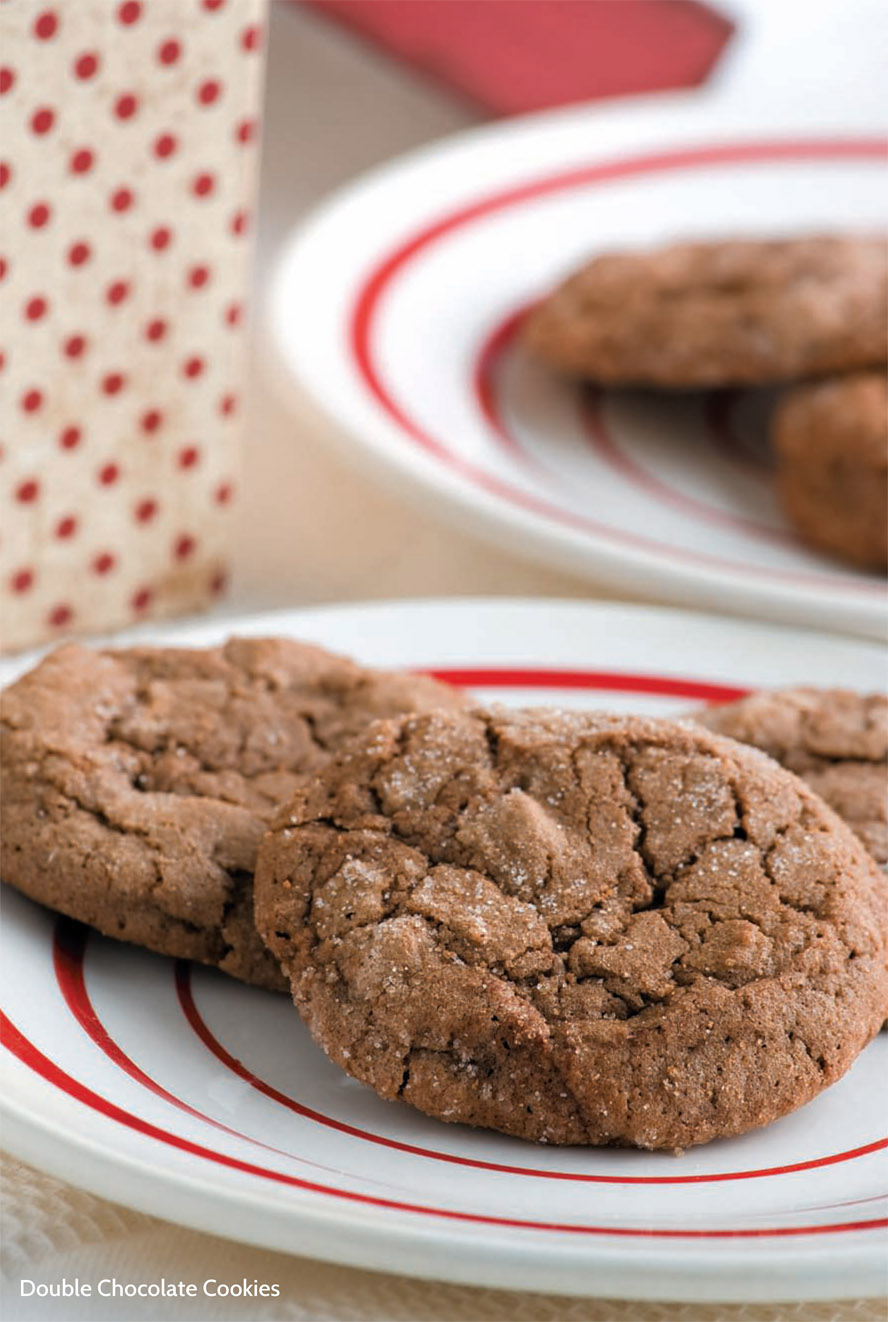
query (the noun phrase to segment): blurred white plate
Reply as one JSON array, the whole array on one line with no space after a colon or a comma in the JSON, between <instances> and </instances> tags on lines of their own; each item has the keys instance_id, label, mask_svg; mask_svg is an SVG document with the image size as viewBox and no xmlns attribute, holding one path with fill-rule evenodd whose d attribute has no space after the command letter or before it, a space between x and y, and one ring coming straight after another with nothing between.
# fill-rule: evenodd
<instances>
[{"instance_id":1,"label":"blurred white plate","mask_svg":"<svg viewBox=\"0 0 888 1322\"><path fill-rule=\"evenodd\" d=\"M885 144L876 123L830 97L820 109L774 108L748 97L740 107L694 94L639 101L614 109L576 109L517 120L453 138L365 176L326 205L290 240L272 288L272 333L282 381L295 376L337 423L352 453L380 477L426 497L434 510L520 553L628 589L686 604L876 635L884 629L884 583L806 549L794 538L778 508L768 467L765 402L757 396L591 394L553 377L522 354L514 334L521 312L570 269L599 250L645 247L685 237L783 234L882 227L886 214Z\"/></svg>"},{"instance_id":2,"label":"blurred white plate","mask_svg":"<svg viewBox=\"0 0 888 1322\"><path fill-rule=\"evenodd\" d=\"M808 1106L764 1130L674 1156L639 1152L548 1148L429 1119L400 1103L386 1103L331 1065L306 1034L288 998L245 987L209 969L194 968L99 938L8 892L0 938L0 994L3 1010L3 1141L19 1157L105 1197L208 1232L354 1265L462 1282L613 1297L741 1300L876 1295L884 1285L884 1112L881 1089L888 1053L887 1035L870 1045L844 1079ZM873 646L765 626L655 609L471 600L341 608L209 622L137 634L140 638L191 645L215 643L230 632L293 635L353 653L366 662L429 669L470 686L486 699L667 713L730 697L750 686L805 682L873 688L882 680L881 655ZM10 680L23 664L5 663L0 678Z\"/></svg>"}]
</instances>

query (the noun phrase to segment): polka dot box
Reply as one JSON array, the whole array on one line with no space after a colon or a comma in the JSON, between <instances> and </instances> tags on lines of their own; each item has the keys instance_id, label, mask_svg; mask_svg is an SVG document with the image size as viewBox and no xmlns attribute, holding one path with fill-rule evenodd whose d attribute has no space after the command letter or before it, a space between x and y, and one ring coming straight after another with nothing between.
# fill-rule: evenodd
<instances>
[{"instance_id":1,"label":"polka dot box","mask_svg":"<svg viewBox=\"0 0 888 1322\"><path fill-rule=\"evenodd\" d=\"M148 616L179 613L203 606L224 590L231 506L237 491L244 309L262 61L261 2L257 0L16 0L3 6L0 76L0 412L4 432L0 454L0 619L4 651L49 641L70 632L104 630Z\"/></svg>"}]
</instances>

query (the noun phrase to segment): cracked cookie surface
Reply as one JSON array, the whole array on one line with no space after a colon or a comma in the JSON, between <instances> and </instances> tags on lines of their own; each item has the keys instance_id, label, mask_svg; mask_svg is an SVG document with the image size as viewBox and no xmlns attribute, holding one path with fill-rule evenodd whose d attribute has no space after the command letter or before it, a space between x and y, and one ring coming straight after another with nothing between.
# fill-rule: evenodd
<instances>
[{"instance_id":1,"label":"cracked cookie surface","mask_svg":"<svg viewBox=\"0 0 888 1322\"><path fill-rule=\"evenodd\" d=\"M653 252L607 254L596 258L572 275L533 311L526 326L525 339L529 349L558 370L608 384L692 388L760 384L881 366L888 355L888 250L880 237L817 236L800 239L679 244Z\"/></svg>"},{"instance_id":2,"label":"cracked cookie surface","mask_svg":"<svg viewBox=\"0 0 888 1322\"><path fill-rule=\"evenodd\" d=\"M379 722L301 789L275 819L260 849L256 878L256 924L290 978L294 1000L314 1037L337 1064L387 1098L401 1098L431 1115L545 1142L677 1149L765 1124L810 1099L842 1074L880 1026L888 1001L888 900L882 876L851 831L800 781L761 753L690 725L589 713L473 710Z\"/></svg>"},{"instance_id":3,"label":"cracked cookie surface","mask_svg":"<svg viewBox=\"0 0 888 1322\"><path fill-rule=\"evenodd\" d=\"M692 718L712 731L757 747L800 776L851 827L880 865L888 864L888 698L881 694L864 694L842 689L795 688L757 692L734 703L701 709Z\"/></svg>"},{"instance_id":4,"label":"cracked cookie surface","mask_svg":"<svg viewBox=\"0 0 888 1322\"><path fill-rule=\"evenodd\" d=\"M166 954L206 962L250 983L285 988L280 970L259 939L253 919L252 875L259 843L272 812L293 793L303 774L318 769L348 740L376 718L465 702L456 690L428 678L369 670L316 647L279 639L233 639L221 648L203 650L147 647L101 652L71 644L58 649L0 695L0 782L3 786L0 876L26 895L113 936Z\"/></svg>"}]
</instances>

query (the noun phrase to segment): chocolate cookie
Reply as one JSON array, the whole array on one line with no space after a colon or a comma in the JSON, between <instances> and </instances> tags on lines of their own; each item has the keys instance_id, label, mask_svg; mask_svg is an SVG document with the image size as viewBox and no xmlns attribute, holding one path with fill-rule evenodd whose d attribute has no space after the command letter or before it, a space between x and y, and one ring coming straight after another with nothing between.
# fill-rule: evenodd
<instances>
[{"instance_id":1,"label":"chocolate cookie","mask_svg":"<svg viewBox=\"0 0 888 1322\"><path fill-rule=\"evenodd\" d=\"M284 640L237 639L211 650L141 648L96 652L74 644L60 648L0 695L0 776L3 816L0 876L26 895L117 938L167 954L203 961L254 984L285 987L278 967L257 936L252 915L252 876L258 845L273 810L293 793L302 774L323 766L335 750L377 717L465 702L456 691L430 679L369 670L318 648Z\"/></svg>"},{"instance_id":2,"label":"chocolate cookie","mask_svg":"<svg viewBox=\"0 0 888 1322\"><path fill-rule=\"evenodd\" d=\"M678 245L653 252L598 256L569 278L531 314L524 333L528 348L557 369L607 384L687 388L769 383L881 365L888 355L888 248L877 238L827 236L773 241L742 240Z\"/></svg>"},{"instance_id":3,"label":"chocolate cookie","mask_svg":"<svg viewBox=\"0 0 888 1322\"><path fill-rule=\"evenodd\" d=\"M762 691L730 704L705 708L693 714L695 720L715 732L759 748L804 779L855 832L879 864L888 864L888 700L882 694L862 694L842 689L792 688Z\"/></svg>"},{"instance_id":4,"label":"chocolate cookie","mask_svg":"<svg viewBox=\"0 0 888 1322\"><path fill-rule=\"evenodd\" d=\"M804 1103L841 1075L880 1026L888 1004L888 896L881 873L851 831L798 779L758 751L690 725L602 714L471 710L379 722L298 792L261 844L256 876L256 925L290 977L294 1000L314 1037L336 1063L386 1098L401 1098L430 1114L544 1142L677 1149L765 1124Z\"/></svg>"},{"instance_id":5,"label":"chocolate cookie","mask_svg":"<svg viewBox=\"0 0 888 1322\"><path fill-rule=\"evenodd\" d=\"M885 571L888 567L888 384L884 372L868 372L800 386L786 394L774 414L773 435L777 461L778 492L787 516L803 538L813 546L860 566Z\"/></svg>"}]
</instances>

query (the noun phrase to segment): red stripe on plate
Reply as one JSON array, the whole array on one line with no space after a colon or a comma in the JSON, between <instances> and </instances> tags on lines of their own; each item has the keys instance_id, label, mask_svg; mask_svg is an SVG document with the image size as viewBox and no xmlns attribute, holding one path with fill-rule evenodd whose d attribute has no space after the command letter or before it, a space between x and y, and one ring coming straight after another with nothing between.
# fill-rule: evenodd
<instances>
[{"instance_id":1,"label":"red stripe on plate","mask_svg":"<svg viewBox=\"0 0 888 1322\"><path fill-rule=\"evenodd\" d=\"M849 592L882 597L882 584L828 575L774 570L687 551L600 523L521 490L458 455L418 423L397 401L385 382L377 362L373 341L375 319L382 299L394 278L424 249L458 229L513 206L572 188L604 185L632 177L716 166L840 159L884 161L885 139L859 137L734 143L666 151L558 172L499 192L458 209L425 226L384 258L360 287L352 307L348 329L351 353L357 372L381 409L419 446L472 485L526 511L565 526L587 532L618 545L627 545L693 564L710 565L759 578L815 586L822 583Z\"/></svg>"},{"instance_id":2,"label":"red stripe on plate","mask_svg":"<svg viewBox=\"0 0 888 1322\"><path fill-rule=\"evenodd\" d=\"M459 686L490 687L538 687L571 690L595 690L649 694L712 702L731 702L746 696L750 689L716 682L623 672L529 667L486 667L437 667L423 671L433 677Z\"/></svg>"},{"instance_id":3,"label":"red stripe on plate","mask_svg":"<svg viewBox=\"0 0 888 1322\"><path fill-rule=\"evenodd\" d=\"M467 1158L390 1139L337 1120L297 1102L252 1072L217 1039L201 1016L193 997L190 981L190 966L183 961L176 967L176 987L181 1007L190 1026L208 1049L225 1067L265 1096L297 1114L340 1132L384 1147L451 1164L521 1176L573 1182L624 1185L664 1185L718 1182L783 1175L840 1163L888 1148L888 1137L854 1149L793 1164L747 1171L679 1176L628 1177L540 1170Z\"/></svg>"},{"instance_id":4,"label":"red stripe on plate","mask_svg":"<svg viewBox=\"0 0 888 1322\"><path fill-rule=\"evenodd\" d=\"M681 1238L704 1239L762 1238L841 1233L888 1228L888 1217L842 1223L805 1226L751 1227L728 1229L631 1228L608 1226L591 1226L519 1220L430 1207L382 1198L320 1184L251 1164L169 1133L116 1105L75 1079L47 1057L0 1010L0 1043L26 1066L53 1086L101 1115L163 1144L222 1166L288 1186L364 1205L469 1223L573 1234L596 1235L624 1238Z\"/></svg>"},{"instance_id":5,"label":"red stripe on plate","mask_svg":"<svg viewBox=\"0 0 888 1322\"><path fill-rule=\"evenodd\" d=\"M55 925L53 948L53 962L57 983L69 1009L79 1025L100 1050L121 1070L144 1088L191 1116L225 1133L279 1156L293 1158L293 1154L253 1138L200 1111L170 1092L150 1077L124 1051L107 1030L97 1014L86 989L83 964L88 937L88 928L67 918L60 918ZM307 1165L316 1166L314 1162L306 1161Z\"/></svg>"},{"instance_id":6,"label":"red stripe on plate","mask_svg":"<svg viewBox=\"0 0 888 1322\"><path fill-rule=\"evenodd\" d=\"M798 548L805 544L789 532L752 519L732 514L683 493L642 467L634 457L621 448L605 419L602 403L604 391L590 387L576 393L579 425L589 446L606 466L631 485L664 504L695 516L698 522L733 529L759 541ZM497 377L504 355L510 350L530 308L519 308L495 327L479 350L472 375L473 388L478 405L489 426L504 449L521 464L542 474L550 481L561 481L555 472L546 468L534 452L525 447L506 418L498 396ZM704 419L712 435L722 440L730 435L724 411L713 408L711 395L704 406ZM712 417L720 419L721 429L717 432ZM748 456L744 456L748 467L752 465Z\"/></svg>"}]
</instances>

